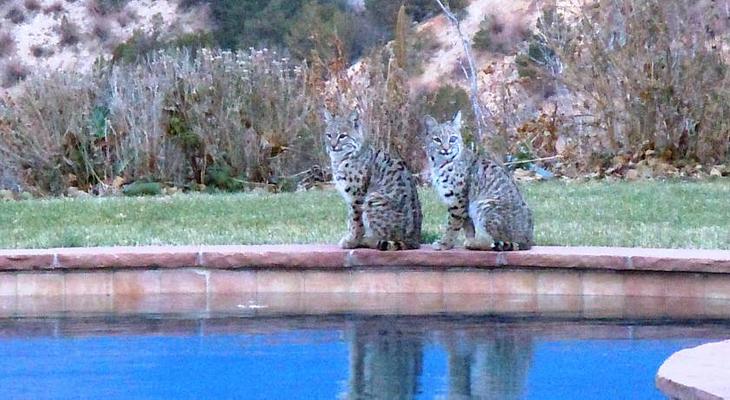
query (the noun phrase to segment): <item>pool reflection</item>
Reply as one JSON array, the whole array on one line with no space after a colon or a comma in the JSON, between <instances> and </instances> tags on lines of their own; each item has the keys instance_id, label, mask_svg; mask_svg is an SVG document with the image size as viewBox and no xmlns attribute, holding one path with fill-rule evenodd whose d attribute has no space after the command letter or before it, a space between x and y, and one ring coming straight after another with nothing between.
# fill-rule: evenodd
<instances>
[{"instance_id":1,"label":"pool reflection","mask_svg":"<svg viewBox=\"0 0 730 400\"><path fill-rule=\"evenodd\" d=\"M713 322L652 320L589 320L532 316L443 314L427 316L345 314L319 316L288 314L257 316L228 316L134 315L122 316L98 315L0 319L0 384L4 398L216 398L409 399L413 398L460 399L631 398L663 399L654 386L654 375L661 362L677 350L730 336L730 321L718 320Z\"/></svg>"},{"instance_id":2,"label":"pool reflection","mask_svg":"<svg viewBox=\"0 0 730 400\"><path fill-rule=\"evenodd\" d=\"M417 397L420 391L424 360L424 347L427 342L441 347L447 353L447 399L500 399L509 400L522 398L532 357L533 348L531 337L519 334L481 335L477 332L453 331L439 331L427 332L395 319L381 319L354 323L348 335L350 350L349 392L346 398L355 399L411 399Z\"/></svg>"}]
</instances>

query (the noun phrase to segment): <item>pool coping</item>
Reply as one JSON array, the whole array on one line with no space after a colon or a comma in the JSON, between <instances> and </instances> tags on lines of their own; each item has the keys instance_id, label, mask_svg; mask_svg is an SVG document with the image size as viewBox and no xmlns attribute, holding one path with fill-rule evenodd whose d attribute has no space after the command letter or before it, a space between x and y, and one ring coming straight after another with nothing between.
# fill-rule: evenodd
<instances>
[{"instance_id":1,"label":"pool coping","mask_svg":"<svg viewBox=\"0 0 730 400\"><path fill-rule=\"evenodd\" d=\"M537 247L528 251L510 252L484 252L463 250L437 251L427 248L406 251L386 252L364 249L344 250L331 245L256 245L252 246L157 246L0 250L0 296L149 295L183 293L193 294L270 293L369 293L393 294L414 293L441 293L588 296L636 296L730 300L730 251L587 247Z\"/></svg>"},{"instance_id":2,"label":"pool coping","mask_svg":"<svg viewBox=\"0 0 730 400\"><path fill-rule=\"evenodd\" d=\"M679 351L670 356L660 367L656 376L656 385L669 398L681 400L717 400L730 399L730 368L728 368L728 360L730 360L730 340L726 341L711 343Z\"/></svg>"},{"instance_id":3,"label":"pool coping","mask_svg":"<svg viewBox=\"0 0 730 400\"><path fill-rule=\"evenodd\" d=\"M394 252L384 252L366 249L344 250L332 245L223 245L219 246L141 246L35 249L16 249L0 250L0 271L96 270L134 268L175 268L196 267L210 269L273 268L296 269L336 269L382 267L418 267L424 269L522 267L619 271L644 271L730 274L730 250L665 249L653 248L539 246L527 251L499 252L483 252L460 249L437 251L427 248Z\"/></svg>"}]
</instances>

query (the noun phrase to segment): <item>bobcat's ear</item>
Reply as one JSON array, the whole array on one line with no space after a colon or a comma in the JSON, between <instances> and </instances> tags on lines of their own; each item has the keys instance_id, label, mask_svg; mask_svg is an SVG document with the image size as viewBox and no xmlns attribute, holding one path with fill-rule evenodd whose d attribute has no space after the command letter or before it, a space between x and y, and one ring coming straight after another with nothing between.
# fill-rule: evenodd
<instances>
[{"instance_id":1,"label":"bobcat's ear","mask_svg":"<svg viewBox=\"0 0 730 400\"><path fill-rule=\"evenodd\" d=\"M425 126L426 130L427 133L432 131L436 129L438 126L438 122L435 118L430 115L426 115L423 120L423 125Z\"/></svg>"},{"instance_id":2,"label":"bobcat's ear","mask_svg":"<svg viewBox=\"0 0 730 400\"><path fill-rule=\"evenodd\" d=\"M330 123L331 122L333 118L331 113L325 108L322 109L322 114L324 119L326 123Z\"/></svg>"},{"instance_id":3,"label":"bobcat's ear","mask_svg":"<svg viewBox=\"0 0 730 400\"><path fill-rule=\"evenodd\" d=\"M462 127L462 114L460 110L459 110L454 117L451 123L452 123L453 128L458 132L460 132Z\"/></svg>"},{"instance_id":4,"label":"bobcat's ear","mask_svg":"<svg viewBox=\"0 0 730 400\"><path fill-rule=\"evenodd\" d=\"M350 113L348 119L352 126L356 128L359 127L360 117L359 113L356 109Z\"/></svg>"}]
</instances>

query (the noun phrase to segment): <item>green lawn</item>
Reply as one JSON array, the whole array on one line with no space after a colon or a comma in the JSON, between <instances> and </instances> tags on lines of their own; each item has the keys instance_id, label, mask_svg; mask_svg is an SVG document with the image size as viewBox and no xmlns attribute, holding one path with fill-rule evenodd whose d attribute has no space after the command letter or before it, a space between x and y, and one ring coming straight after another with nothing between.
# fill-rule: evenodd
<instances>
[{"instance_id":1,"label":"green lawn","mask_svg":"<svg viewBox=\"0 0 730 400\"><path fill-rule=\"evenodd\" d=\"M96 246L101 245L311 243L335 243L345 232L345 205L335 191L312 191L306 193L260 194L255 193L207 195L203 194L178 195L170 197L125 198L58 199L0 202L0 248ZM708 182L568 183L535 183L522 186L535 215L537 244L542 245L587 245L710 248L730 249L730 180L723 179ZM435 239L445 218L445 211L428 188L421 193L424 206L424 239L429 242Z\"/></svg>"}]
</instances>

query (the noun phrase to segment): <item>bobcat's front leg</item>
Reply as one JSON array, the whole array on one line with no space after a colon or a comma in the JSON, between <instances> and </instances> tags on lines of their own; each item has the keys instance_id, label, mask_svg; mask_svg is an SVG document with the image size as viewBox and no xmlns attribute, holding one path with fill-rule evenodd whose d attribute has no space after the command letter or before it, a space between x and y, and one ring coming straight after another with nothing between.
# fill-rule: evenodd
<instances>
[{"instance_id":1,"label":"bobcat's front leg","mask_svg":"<svg viewBox=\"0 0 730 400\"><path fill-rule=\"evenodd\" d=\"M459 232L463 227L467 217L465 206L462 202L458 202L448 208L449 213L446 230L440 239L433 243L432 247L436 250L447 250L453 248Z\"/></svg>"},{"instance_id":2,"label":"bobcat's front leg","mask_svg":"<svg viewBox=\"0 0 730 400\"><path fill-rule=\"evenodd\" d=\"M484 238L478 238L475 229L474 222L471 218L467 217L464 226L465 238L464 247L469 250L492 250L492 240L484 240Z\"/></svg>"},{"instance_id":3,"label":"bobcat's front leg","mask_svg":"<svg viewBox=\"0 0 730 400\"><path fill-rule=\"evenodd\" d=\"M344 249L352 249L361 246L364 234L363 213L364 196L353 196L348 212L348 233L339 241L339 246Z\"/></svg>"}]
</instances>

